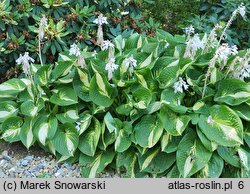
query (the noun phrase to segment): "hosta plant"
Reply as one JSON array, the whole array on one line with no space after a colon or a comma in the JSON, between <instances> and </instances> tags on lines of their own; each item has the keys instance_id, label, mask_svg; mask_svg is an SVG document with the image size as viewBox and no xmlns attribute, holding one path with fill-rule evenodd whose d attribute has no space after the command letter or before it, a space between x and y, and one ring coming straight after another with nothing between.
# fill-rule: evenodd
<instances>
[{"instance_id":1,"label":"hosta plant","mask_svg":"<svg viewBox=\"0 0 250 194\"><path fill-rule=\"evenodd\" d=\"M215 38L215 29L209 34L194 34L194 29L190 27L186 29L187 34L174 36L164 31L159 30L155 38L134 34L127 38L120 36L116 37L113 41L103 40L100 52L90 52L87 48L81 51L75 43L69 51L60 53L58 60L55 64L33 64L32 59L27 53L19 57L17 62L23 65L24 73L20 77L6 81L0 85L0 127L1 138L9 142L21 141L28 149L35 144L39 144L42 148L56 156L59 162L80 162L83 177L95 177L108 166L115 169L126 177L239 177L249 177L250 159L250 64L250 50L237 51L236 47L228 45ZM237 15L243 7L239 8L236 13Z\"/></svg>"}]
</instances>

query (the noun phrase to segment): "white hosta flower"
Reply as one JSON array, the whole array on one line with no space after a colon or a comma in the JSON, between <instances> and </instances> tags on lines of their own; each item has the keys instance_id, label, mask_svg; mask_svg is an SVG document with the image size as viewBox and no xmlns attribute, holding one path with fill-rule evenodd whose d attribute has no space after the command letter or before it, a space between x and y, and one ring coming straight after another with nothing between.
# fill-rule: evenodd
<instances>
[{"instance_id":1,"label":"white hosta flower","mask_svg":"<svg viewBox=\"0 0 250 194\"><path fill-rule=\"evenodd\" d=\"M103 14L100 14L97 19L96 19L92 22L100 26L104 24L108 24L107 19L107 17L104 17Z\"/></svg>"},{"instance_id":2,"label":"white hosta flower","mask_svg":"<svg viewBox=\"0 0 250 194\"><path fill-rule=\"evenodd\" d=\"M204 48L204 44L202 40L201 41L198 35L199 34L195 34L193 37L188 40L185 53L184 56L185 57L187 57L194 58L198 49L202 49Z\"/></svg>"},{"instance_id":3,"label":"white hosta flower","mask_svg":"<svg viewBox=\"0 0 250 194\"><path fill-rule=\"evenodd\" d=\"M179 93L177 92L183 93L183 91L188 89L189 85L180 77L179 76L179 80L174 84L173 88L175 93Z\"/></svg>"},{"instance_id":4,"label":"white hosta flower","mask_svg":"<svg viewBox=\"0 0 250 194\"><path fill-rule=\"evenodd\" d=\"M241 16L244 17L246 13L246 9L244 5L242 4L238 7L238 11Z\"/></svg>"},{"instance_id":5,"label":"white hosta flower","mask_svg":"<svg viewBox=\"0 0 250 194\"><path fill-rule=\"evenodd\" d=\"M101 46L101 50L107 50L111 47L114 48L114 44L110 41L109 40L105 40L105 42L104 40Z\"/></svg>"},{"instance_id":6,"label":"white hosta flower","mask_svg":"<svg viewBox=\"0 0 250 194\"><path fill-rule=\"evenodd\" d=\"M111 58L108 62L105 67L105 70L109 71L108 72L108 80L111 80L113 76L113 72L117 69L118 69L118 65L116 64L115 63L115 58Z\"/></svg>"},{"instance_id":7,"label":"white hosta flower","mask_svg":"<svg viewBox=\"0 0 250 194\"><path fill-rule=\"evenodd\" d=\"M133 58L133 55L129 56L131 57L125 59L124 63L127 68L130 66L136 67L137 65L137 60Z\"/></svg>"},{"instance_id":8,"label":"white hosta flower","mask_svg":"<svg viewBox=\"0 0 250 194\"><path fill-rule=\"evenodd\" d=\"M210 124L214 122L214 121L211 115L210 114L207 120L207 123Z\"/></svg>"},{"instance_id":9,"label":"white hosta flower","mask_svg":"<svg viewBox=\"0 0 250 194\"><path fill-rule=\"evenodd\" d=\"M195 30L194 32L194 29L192 25L188 26L190 27L186 27L185 30L184 28L185 34L190 35L190 34L194 34Z\"/></svg>"},{"instance_id":10,"label":"white hosta flower","mask_svg":"<svg viewBox=\"0 0 250 194\"><path fill-rule=\"evenodd\" d=\"M233 77L237 78L241 80L244 80L246 78L250 78L250 64L249 64L247 59L245 58L241 58L239 59L240 65L239 63L239 68L237 68L237 69L233 71Z\"/></svg>"},{"instance_id":11,"label":"white hosta flower","mask_svg":"<svg viewBox=\"0 0 250 194\"><path fill-rule=\"evenodd\" d=\"M25 52L23 56L22 57L21 53L19 57L16 61L17 64L22 64L23 66L23 72L27 75L29 74L30 70L30 66L29 62L30 62L34 63L34 59L30 57L28 52Z\"/></svg>"},{"instance_id":12,"label":"white hosta flower","mask_svg":"<svg viewBox=\"0 0 250 194\"><path fill-rule=\"evenodd\" d=\"M69 55L75 55L76 57L80 56L81 52L80 54L80 50L78 46L74 43L70 46Z\"/></svg>"},{"instance_id":13,"label":"white hosta flower","mask_svg":"<svg viewBox=\"0 0 250 194\"><path fill-rule=\"evenodd\" d=\"M233 45L235 46L230 47L228 44L224 43L218 48L217 56L218 54L218 60L219 62L223 62L223 68L226 65L228 57L231 55L236 55L238 52L237 46Z\"/></svg>"},{"instance_id":14,"label":"white hosta flower","mask_svg":"<svg viewBox=\"0 0 250 194\"><path fill-rule=\"evenodd\" d=\"M43 15L40 21L40 27L47 27L48 25L48 20L45 15Z\"/></svg>"},{"instance_id":15,"label":"white hosta flower","mask_svg":"<svg viewBox=\"0 0 250 194\"><path fill-rule=\"evenodd\" d=\"M124 63L127 68L129 68L129 75L132 76L134 72L134 68L137 66L137 60L133 58L133 55L129 56L131 57L125 59Z\"/></svg>"}]
</instances>

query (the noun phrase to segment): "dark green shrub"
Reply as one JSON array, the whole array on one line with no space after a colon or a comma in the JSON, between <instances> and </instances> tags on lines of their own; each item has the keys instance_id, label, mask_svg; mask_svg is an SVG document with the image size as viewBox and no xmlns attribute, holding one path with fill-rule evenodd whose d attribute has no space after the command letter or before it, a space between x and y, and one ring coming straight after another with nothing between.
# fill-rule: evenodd
<instances>
[{"instance_id":1,"label":"dark green shrub","mask_svg":"<svg viewBox=\"0 0 250 194\"><path fill-rule=\"evenodd\" d=\"M45 14L49 22L48 30L45 33L45 37L42 42L42 58L45 63L52 63L56 61L58 57L58 53L68 49L71 44L77 41L81 48L90 47L90 51L96 48L96 37L97 27L92 21L102 12L108 19L109 24L104 27L105 39L111 39L121 34L125 37L136 31L142 32L147 30L141 19L138 3L133 2L129 3L125 0L114 0L110 1L102 0L98 1L80 0L4 0L0 2L0 79L5 74L7 69L14 67L15 61L21 53L29 52L36 62L39 62L38 51L38 26L41 16ZM138 19L144 28L142 30L137 24ZM126 16L121 14L126 11L130 11ZM11 72L18 74L17 69L15 69Z\"/></svg>"},{"instance_id":2,"label":"dark green shrub","mask_svg":"<svg viewBox=\"0 0 250 194\"><path fill-rule=\"evenodd\" d=\"M160 23L161 27L171 33L182 33L183 29L182 28L186 27L186 19L190 17L193 14L197 14L199 13L200 1L198 0L167 0L169 1L163 0L154 0L156 1L151 1L151 3L145 3L143 4L144 8L144 15L147 17L151 17L156 21Z\"/></svg>"},{"instance_id":3,"label":"dark green shrub","mask_svg":"<svg viewBox=\"0 0 250 194\"><path fill-rule=\"evenodd\" d=\"M190 19L189 23L193 25L195 29L199 32L209 32L217 24L219 23L224 26L226 21L227 22L231 16L231 14L241 3L245 4L247 14L246 15L245 19L239 16L237 18L232 24L230 28L227 31L227 35L225 41L231 45L235 44L242 48L250 48L250 19L249 21L250 13L250 2L247 0L216 0L212 1L212 0L206 1L208 0L201 0L200 14L195 16L191 19Z\"/></svg>"}]
</instances>

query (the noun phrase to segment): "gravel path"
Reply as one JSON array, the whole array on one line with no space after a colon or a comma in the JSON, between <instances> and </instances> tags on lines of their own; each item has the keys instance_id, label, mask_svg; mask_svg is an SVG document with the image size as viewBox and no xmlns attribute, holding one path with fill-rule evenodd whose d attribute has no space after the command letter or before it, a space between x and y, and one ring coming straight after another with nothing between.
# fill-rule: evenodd
<instances>
[{"instance_id":1,"label":"gravel path","mask_svg":"<svg viewBox=\"0 0 250 194\"><path fill-rule=\"evenodd\" d=\"M75 164L59 163L53 158L53 156L46 153L39 147L32 147L28 152L22 144L18 143L10 144L0 141L0 178L68 178L66 177L75 178L81 178L79 164ZM103 178L118 178L119 176L114 171L110 170L100 174L96 177Z\"/></svg>"}]
</instances>

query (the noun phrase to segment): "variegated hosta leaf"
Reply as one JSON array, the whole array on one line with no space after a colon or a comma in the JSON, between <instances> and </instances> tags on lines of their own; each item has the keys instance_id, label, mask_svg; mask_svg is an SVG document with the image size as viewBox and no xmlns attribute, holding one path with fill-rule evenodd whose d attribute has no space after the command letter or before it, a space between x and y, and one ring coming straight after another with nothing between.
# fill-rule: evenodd
<instances>
[{"instance_id":1,"label":"variegated hosta leaf","mask_svg":"<svg viewBox=\"0 0 250 194\"><path fill-rule=\"evenodd\" d=\"M70 122L68 123L73 123L77 121L79 119L77 107L76 109L76 106L74 110L73 108L68 110L64 113L57 114L56 116L59 121L64 124L65 123Z\"/></svg>"},{"instance_id":2,"label":"variegated hosta leaf","mask_svg":"<svg viewBox=\"0 0 250 194\"><path fill-rule=\"evenodd\" d=\"M224 79L226 80L222 80L217 83L216 88L217 93L215 95L214 100L217 102L221 103L225 103L233 106L238 105L249 100L250 98L250 85L247 83L243 81L236 79Z\"/></svg>"},{"instance_id":3,"label":"variegated hosta leaf","mask_svg":"<svg viewBox=\"0 0 250 194\"><path fill-rule=\"evenodd\" d=\"M242 148L238 148L237 152L238 152L239 157L241 165L245 170L249 172L250 166L250 152Z\"/></svg>"},{"instance_id":4,"label":"variegated hosta leaf","mask_svg":"<svg viewBox=\"0 0 250 194\"><path fill-rule=\"evenodd\" d=\"M187 127L189 122L192 119L187 115L183 115L179 116L165 106L163 107L162 107L159 114L159 118L161 122L164 129L170 134L176 136L180 136Z\"/></svg>"},{"instance_id":5,"label":"variegated hosta leaf","mask_svg":"<svg viewBox=\"0 0 250 194\"><path fill-rule=\"evenodd\" d=\"M195 130L197 131L197 134L199 138L204 146L205 147L210 151L212 152L216 150L218 146L219 145L214 142L209 140L205 135L206 134L203 134L199 129Z\"/></svg>"},{"instance_id":6,"label":"variegated hosta leaf","mask_svg":"<svg viewBox=\"0 0 250 194\"><path fill-rule=\"evenodd\" d=\"M118 131L116 124L114 119L110 113L111 112L107 112L105 116L104 117L104 121L110 133L115 132L117 133Z\"/></svg>"},{"instance_id":7,"label":"variegated hosta leaf","mask_svg":"<svg viewBox=\"0 0 250 194\"><path fill-rule=\"evenodd\" d=\"M100 74L97 71L96 73L92 78L90 84L90 92L89 90L90 99L96 104L100 106L109 107L113 103L115 95L116 88L113 88L108 82L105 77Z\"/></svg>"},{"instance_id":8,"label":"variegated hosta leaf","mask_svg":"<svg viewBox=\"0 0 250 194\"><path fill-rule=\"evenodd\" d=\"M137 155L136 154L134 150L128 150L124 152L122 152L117 154L116 160L116 164L117 168L122 168L123 166L126 170L126 173L128 177L135 178L139 172L140 170L138 163Z\"/></svg>"},{"instance_id":9,"label":"variegated hosta leaf","mask_svg":"<svg viewBox=\"0 0 250 194\"><path fill-rule=\"evenodd\" d=\"M33 134L33 129L32 131L34 122L31 117L25 117L23 126L22 126L20 134L20 138L22 142L26 147L28 149L32 146L35 141L35 138Z\"/></svg>"},{"instance_id":10,"label":"variegated hosta leaf","mask_svg":"<svg viewBox=\"0 0 250 194\"><path fill-rule=\"evenodd\" d=\"M45 65L41 67L40 67L36 73L34 77L35 83L41 85L39 86L43 86L47 85L50 80L51 72L51 67L53 67L49 65Z\"/></svg>"},{"instance_id":11,"label":"variegated hosta leaf","mask_svg":"<svg viewBox=\"0 0 250 194\"><path fill-rule=\"evenodd\" d=\"M173 136L168 133L169 132L164 131L164 132L161 139L161 151L168 153L172 153L176 151L179 143L182 137L180 136Z\"/></svg>"},{"instance_id":12,"label":"variegated hosta leaf","mask_svg":"<svg viewBox=\"0 0 250 194\"><path fill-rule=\"evenodd\" d=\"M98 143L101 133L101 126L99 121L95 118L94 119L93 117L92 122L87 131L80 136L80 139L78 147L83 154L90 156L94 156L95 154Z\"/></svg>"},{"instance_id":13,"label":"variegated hosta leaf","mask_svg":"<svg viewBox=\"0 0 250 194\"><path fill-rule=\"evenodd\" d=\"M161 94L161 103L163 104L175 112L180 113L187 113L185 112L189 109L181 104L182 101L185 95L184 93L175 93L173 88L166 88Z\"/></svg>"},{"instance_id":14,"label":"variegated hosta leaf","mask_svg":"<svg viewBox=\"0 0 250 194\"><path fill-rule=\"evenodd\" d=\"M78 103L78 99L76 93L73 88L67 87L62 87L58 89L57 93L55 93L51 96L50 101L51 102L54 104L61 106L66 106L76 104Z\"/></svg>"},{"instance_id":15,"label":"variegated hosta leaf","mask_svg":"<svg viewBox=\"0 0 250 194\"><path fill-rule=\"evenodd\" d=\"M15 116L16 116L18 111L17 104L15 102L9 101L5 101L7 102L0 102L0 123L5 122L3 121L10 117Z\"/></svg>"},{"instance_id":16,"label":"variegated hosta leaf","mask_svg":"<svg viewBox=\"0 0 250 194\"><path fill-rule=\"evenodd\" d=\"M156 79L159 83L159 87L162 88L166 88L176 82L179 74L179 68L180 70L179 64L179 60L177 60L169 64L160 71L159 75L157 75Z\"/></svg>"},{"instance_id":17,"label":"variegated hosta leaf","mask_svg":"<svg viewBox=\"0 0 250 194\"><path fill-rule=\"evenodd\" d=\"M138 108L139 109L146 109L150 103L152 98L152 94L150 90L142 86L140 86L136 87L133 91L132 90L133 96L135 99L134 107Z\"/></svg>"},{"instance_id":18,"label":"variegated hosta leaf","mask_svg":"<svg viewBox=\"0 0 250 194\"><path fill-rule=\"evenodd\" d=\"M131 141L128 133L123 129L122 129L120 130L119 130L117 138L116 136L115 147L115 151L119 152L123 152L127 150L130 146L132 142Z\"/></svg>"},{"instance_id":19,"label":"variegated hosta leaf","mask_svg":"<svg viewBox=\"0 0 250 194\"><path fill-rule=\"evenodd\" d=\"M26 116L33 117L38 113L38 107L34 105L33 101L28 100L28 101L23 102L20 107L21 111L22 114Z\"/></svg>"},{"instance_id":20,"label":"variegated hosta leaf","mask_svg":"<svg viewBox=\"0 0 250 194\"><path fill-rule=\"evenodd\" d=\"M190 177L197 172L203 168L204 168L210 159L213 153L209 151L205 148L197 137L194 131L191 131L185 135L180 142L176 153L177 166L181 174L184 178Z\"/></svg>"},{"instance_id":21,"label":"variegated hosta leaf","mask_svg":"<svg viewBox=\"0 0 250 194\"><path fill-rule=\"evenodd\" d=\"M205 166L200 172L201 178L219 178L223 170L224 166L224 162L222 158L215 152L214 152L210 160L209 161Z\"/></svg>"},{"instance_id":22,"label":"variegated hosta leaf","mask_svg":"<svg viewBox=\"0 0 250 194\"><path fill-rule=\"evenodd\" d=\"M168 154L160 151L160 148L149 149L145 154L139 156L139 158L138 158L141 171L148 172L148 173L157 174L162 173L172 166L176 159L175 154L176 153Z\"/></svg>"},{"instance_id":23,"label":"variegated hosta leaf","mask_svg":"<svg viewBox=\"0 0 250 194\"><path fill-rule=\"evenodd\" d=\"M77 131L76 130L74 125L70 123L66 123L62 125L59 125L59 128L56 133L53 139L52 138L52 143L55 148L57 152L64 156L73 156L75 151L77 148L79 140L79 136Z\"/></svg>"},{"instance_id":24,"label":"variegated hosta leaf","mask_svg":"<svg viewBox=\"0 0 250 194\"><path fill-rule=\"evenodd\" d=\"M209 110L210 114L209 116L201 115L200 118L198 125L202 132L206 135L209 140L223 146L236 146L242 144L243 144L243 127L242 122L238 115L231 109L228 107L224 105L213 105Z\"/></svg>"},{"instance_id":25,"label":"variegated hosta leaf","mask_svg":"<svg viewBox=\"0 0 250 194\"><path fill-rule=\"evenodd\" d=\"M38 118L34 125L33 131L34 129L34 134L36 138L41 144L45 146L48 139L52 139L55 135L56 131L57 131L58 123L57 119L54 117L40 116L42 117Z\"/></svg>"},{"instance_id":26,"label":"variegated hosta leaf","mask_svg":"<svg viewBox=\"0 0 250 194\"><path fill-rule=\"evenodd\" d=\"M247 103L243 103L243 104L236 106L232 107L232 108L239 116L241 118L249 122L250 122L250 107Z\"/></svg>"},{"instance_id":27,"label":"variegated hosta leaf","mask_svg":"<svg viewBox=\"0 0 250 194\"><path fill-rule=\"evenodd\" d=\"M221 158L223 158L224 161L233 166L239 168L241 167L240 160L237 150L235 148L219 146L217 150L218 153Z\"/></svg>"},{"instance_id":28,"label":"variegated hosta leaf","mask_svg":"<svg viewBox=\"0 0 250 194\"><path fill-rule=\"evenodd\" d=\"M1 84L0 85L0 94L8 94L8 95L12 94L16 94L24 90L25 90L26 86L24 82L19 79L15 78L14 78L12 79L11 79Z\"/></svg>"},{"instance_id":29,"label":"variegated hosta leaf","mask_svg":"<svg viewBox=\"0 0 250 194\"><path fill-rule=\"evenodd\" d=\"M91 123L92 117L92 115L87 111L83 112L80 116L80 118L78 122L77 121L77 125L76 129L78 130L79 135L80 135L87 130Z\"/></svg>"},{"instance_id":30,"label":"variegated hosta leaf","mask_svg":"<svg viewBox=\"0 0 250 194\"><path fill-rule=\"evenodd\" d=\"M112 162L115 155L115 152L111 151L113 150L109 150L105 152L103 152L103 151L96 154L95 156L91 157L87 155L83 154L80 155L79 162L81 166L81 170L83 177L90 178L95 178L97 174L102 172L105 168L106 166Z\"/></svg>"},{"instance_id":31,"label":"variegated hosta leaf","mask_svg":"<svg viewBox=\"0 0 250 194\"><path fill-rule=\"evenodd\" d=\"M15 142L20 140L20 134L21 128L23 124L23 119L20 117L14 116L9 118L4 121L1 127L2 128L2 132L1 139L4 139L6 141L11 142L9 143Z\"/></svg>"},{"instance_id":32,"label":"variegated hosta leaf","mask_svg":"<svg viewBox=\"0 0 250 194\"><path fill-rule=\"evenodd\" d=\"M73 65L71 61L61 61L57 63L56 64L56 65L52 72L52 81L54 81L60 77L62 76L66 76L70 71L71 70Z\"/></svg>"},{"instance_id":33,"label":"variegated hosta leaf","mask_svg":"<svg viewBox=\"0 0 250 194\"><path fill-rule=\"evenodd\" d=\"M155 115L147 115L143 117L142 117L140 122L135 126L134 131L135 143L140 145L141 147L146 148L150 148L154 146L159 140L162 134L163 130L162 126L157 116Z\"/></svg>"}]
</instances>

